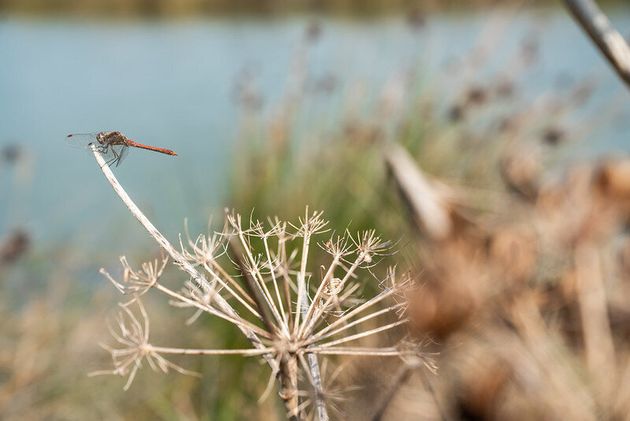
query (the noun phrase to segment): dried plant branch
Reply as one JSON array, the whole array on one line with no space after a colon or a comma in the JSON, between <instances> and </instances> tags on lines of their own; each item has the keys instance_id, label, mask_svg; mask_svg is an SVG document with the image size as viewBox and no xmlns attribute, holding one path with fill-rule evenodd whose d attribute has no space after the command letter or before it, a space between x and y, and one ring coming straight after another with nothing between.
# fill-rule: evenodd
<instances>
[{"instance_id":1,"label":"dried plant branch","mask_svg":"<svg viewBox=\"0 0 630 421\"><path fill-rule=\"evenodd\" d=\"M98 150L93 146L92 151L101 170L112 187L132 214L155 240L169 255L178 266L187 273L201 286L210 286L205 277L194 268L170 243L146 217L126 192L120 184ZM231 306L218 294L215 298L215 303L221 311L228 315L233 317L238 316ZM252 331L241 326L239 328L257 349L265 348L259 337ZM275 362L269 355L263 356L274 371L276 369Z\"/></svg>"},{"instance_id":2,"label":"dried plant branch","mask_svg":"<svg viewBox=\"0 0 630 421\"><path fill-rule=\"evenodd\" d=\"M243 255L243 249L239 243L233 238L230 238L229 242L230 246L234 251L234 256L235 262L239 267L246 281L246 285L249 292L261 314L261 318L268 332L275 332L278 328L273 319L271 307L266 301L258 282L253 277L251 272L248 268L242 257Z\"/></svg>"},{"instance_id":3,"label":"dried plant branch","mask_svg":"<svg viewBox=\"0 0 630 421\"><path fill-rule=\"evenodd\" d=\"M623 37L612 25L607 17L593 0L565 0L565 4L574 17L595 44L613 67L615 71L630 89L630 48Z\"/></svg>"},{"instance_id":4,"label":"dried plant branch","mask_svg":"<svg viewBox=\"0 0 630 421\"><path fill-rule=\"evenodd\" d=\"M578 294L578 299L583 330L587 364L590 372L603 398L608 399L612 394L610 378L617 375L615 349L609 320L604 282L602 275L601 262L597 249L590 245L579 245L576 251L575 259Z\"/></svg>"},{"instance_id":5,"label":"dried plant branch","mask_svg":"<svg viewBox=\"0 0 630 421\"><path fill-rule=\"evenodd\" d=\"M407 382L413 371L414 367L404 364L403 365L395 376L394 380L386 392L372 418L372 421L381 421L392 401L399 391Z\"/></svg>"},{"instance_id":6,"label":"dried plant branch","mask_svg":"<svg viewBox=\"0 0 630 421\"><path fill-rule=\"evenodd\" d=\"M443 197L439 193L430 183L406 150L396 143L387 144L388 151L385 155L385 159L388 169L419 228L431 239L440 240L447 238L453 229L451 217Z\"/></svg>"}]
</instances>

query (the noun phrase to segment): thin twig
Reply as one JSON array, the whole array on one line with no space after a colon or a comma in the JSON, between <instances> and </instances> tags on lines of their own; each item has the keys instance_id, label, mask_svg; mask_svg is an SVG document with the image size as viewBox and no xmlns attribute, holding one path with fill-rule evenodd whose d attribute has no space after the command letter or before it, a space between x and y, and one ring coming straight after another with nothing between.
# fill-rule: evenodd
<instances>
[{"instance_id":1,"label":"thin twig","mask_svg":"<svg viewBox=\"0 0 630 421\"><path fill-rule=\"evenodd\" d=\"M616 72L630 89L630 48L623 37L612 25L607 17L593 0L565 0L566 6L583 29L589 36L613 67Z\"/></svg>"},{"instance_id":2,"label":"thin twig","mask_svg":"<svg viewBox=\"0 0 630 421\"><path fill-rule=\"evenodd\" d=\"M372 421L381 421L390 404L399 391L404 385L410 377L412 373L412 371L415 367L405 364L403 365L389 389L385 392L384 397L381 402L377 410L372 418Z\"/></svg>"},{"instance_id":3,"label":"thin twig","mask_svg":"<svg viewBox=\"0 0 630 421\"><path fill-rule=\"evenodd\" d=\"M168 347L160 347L151 345L145 348L147 351L151 351L162 354L192 355L230 355L253 356L259 356L267 353L271 353L273 350L272 348L254 349L184 349Z\"/></svg>"},{"instance_id":4,"label":"thin twig","mask_svg":"<svg viewBox=\"0 0 630 421\"><path fill-rule=\"evenodd\" d=\"M383 357L388 356L401 356L401 352L400 349L394 347L378 348L354 347L356 348L348 347L316 347L310 347L306 349L307 352L322 355L335 355L358 356L379 356Z\"/></svg>"},{"instance_id":5,"label":"thin twig","mask_svg":"<svg viewBox=\"0 0 630 421\"><path fill-rule=\"evenodd\" d=\"M592 376L596 382L597 387L601 388L602 397L606 398L612 395L611 385L615 382L610 380L618 373L615 362L615 350L608 313L605 287L601 267L601 262L597 249L589 245L579 245L576 251L575 260L578 291L578 300L582 324L587 364Z\"/></svg>"}]
</instances>

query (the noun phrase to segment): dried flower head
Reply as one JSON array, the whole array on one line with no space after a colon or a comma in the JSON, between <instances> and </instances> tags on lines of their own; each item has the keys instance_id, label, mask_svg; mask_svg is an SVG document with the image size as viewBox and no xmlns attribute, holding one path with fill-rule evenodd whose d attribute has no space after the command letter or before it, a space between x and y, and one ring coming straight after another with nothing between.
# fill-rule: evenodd
<instances>
[{"instance_id":1,"label":"dried flower head","mask_svg":"<svg viewBox=\"0 0 630 421\"><path fill-rule=\"evenodd\" d=\"M332 355L375 356L403 356L420 355L418 346L401 346L376 347L363 345L365 339L406 324L405 300L401 300L410 284L409 279L397 280L395 270L388 270L384 278L379 280L372 269L387 252L389 244L378 237L373 230L356 234L334 235L317 245L328 254L329 262L317 271L309 271L309 257L316 237L328 231L321 212L308 212L295 224L271 219L264 223L251 217L248 224L237 213L227 213L223 233L197 236L193 241L186 231L187 241L180 241L182 259L204 270L204 274L186 281L178 292L159 282L167 260L143 265L142 270L133 271L125 259L121 259L124 269L123 282L117 282L106 271L102 272L121 292L134 294L137 298L152 288L166 294L175 306L195 309L189 323L206 313L230 322L249 334L253 345L251 349L195 350L155 347L148 343L148 321L144 309L136 298L144 323L140 323L125 305L122 312L128 323L119 322L120 333L111 332L123 349L108 348L114 361L114 369L109 373L129 376L127 388L144 359L154 368L184 370L164 359L161 354L202 354L206 355L235 354L264 357L273 367L270 382L278 376L281 384L279 392L290 416L300 415L312 399L307 399L306 390L315 390L320 397L327 397L319 373L319 358ZM375 296L364 296L365 278L376 279L375 286L381 289Z\"/></svg>"},{"instance_id":2,"label":"dried flower head","mask_svg":"<svg viewBox=\"0 0 630 421\"><path fill-rule=\"evenodd\" d=\"M133 270L124 255L119 258L123 268L123 277L122 282L116 281L106 270L102 269L100 271L120 292L126 295L132 295L137 298L145 293L157 283L163 272L168 262L168 257L162 257L161 260L156 259L151 262L146 262L142 264L140 270Z\"/></svg>"},{"instance_id":3,"label":"dried flower head","mask_svg":"<svg viewBox=\"0 0 630 421\"><path fill-rule=\"evenodd\" d=\"M183 374L194 375L198 374L187 370L167 360L160 353L168 353L167 349L154 348L149 342L150 325L146 311L140 300L133 301L137 305L141 318L141 322L129 308L130 304L122 305L116 319L116 326L108 325L111 334L121 348L115 348L104 344L100 345L111 354L114 369L110 370L96 371L89 374L93 376L97 375L110 374L122 376L128 378L123 390L128 390L143 362L146 361L153 370L168 373L169 369L173 369Z\"/></svg>"}]
</instances>

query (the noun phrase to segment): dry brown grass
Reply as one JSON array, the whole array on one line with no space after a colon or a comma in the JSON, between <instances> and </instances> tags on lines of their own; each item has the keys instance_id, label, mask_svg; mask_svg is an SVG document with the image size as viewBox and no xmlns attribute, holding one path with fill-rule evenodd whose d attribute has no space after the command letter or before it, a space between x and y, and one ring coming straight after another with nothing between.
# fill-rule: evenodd
<instances>
[{"instance_id":1,"label":"dry brown grass","mask_svg":"<svg viewBox=\"0 0 630 421\"><path fill-rule=\"evenodd\" d=\"M561 180L548 181L541 173L534 184L540 187L525 194L510 193L520 181L506 178L507 189L492 219L485 217L468 218L445 239L428 241L416 263L425 286L411 301L410 308L413 329L422 337L427 335L435 340L434 350L440 353L440 375L431 379L436 408L426 413L440 413L448 419L625 419L630 408L630 390L627 385L628 335L623 320L628 320L627 234L628 210L628 160L620 160L581 166L569 170ZM393 419L415 405L427 405L420 397L416 402L403 398L410 391L400 391L400 397L391 404L387 415ZM416 382L405 386L430 393L425 386ZM530 157L512 157L513 166Z\"/></svg>"}]
</instances>

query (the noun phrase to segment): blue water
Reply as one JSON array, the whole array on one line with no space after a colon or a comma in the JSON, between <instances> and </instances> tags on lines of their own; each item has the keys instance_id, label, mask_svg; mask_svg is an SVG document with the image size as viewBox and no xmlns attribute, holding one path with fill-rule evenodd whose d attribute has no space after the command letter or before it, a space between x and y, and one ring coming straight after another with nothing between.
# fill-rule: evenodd
<instances>
[{"instance_id":1,"label":"blue water","mask_svg":"<svg viewBox=\"0 0 630 421\"><path fill-rule=\"evenodd\" d=\"M308 75L312 81L332 78L338 88L331 94L316 94L300 112L304 132L332 126L359 91L368 103L393 81L411 70L421 74L433 90L442 89L445 99L465 80L488 77L506 63L527 32L540 31L541 62L522 78L527 98L535 99L559 84L559 78L579 79L591 75L597 80L596 96L583 113L594 114L614 103L616 115L594 128L588 154L630 150L630 95L567 15L560 11L520 12L502 27L503 14L431 15L425 28L417 32L401 17L361 21L319 19L322 31L319 41L309 44L304 42L304 30L311 19L245 20L131 21L120 22L25 20L6 18L0 22L0 144L21 143L29 156L17 171L0 167L0 235L13 226L23 226L35 235L36 244L66 243L89 247L114 241L122 254L138 242L140 229L113 194L89 154L68 147L64 140L66 133L117 129L140 141L177 150L177 158L135 151L115 171L130 193L160 227L174 239L186 216L202 227L209 212L225 205L230 167L239 163L233 147L242 126L242 109L234 102L234 88L238 75L250 72L263 100L263 113L271 115L291 82L292 69L299 55L306 52ZM444 73L445 64L470 51L486 33L496 33L490 61L470 77L455 77L452 83ZM614 10L613 20L622 31L630 32L630 8Z\"/></svg>"}]
</instances>

